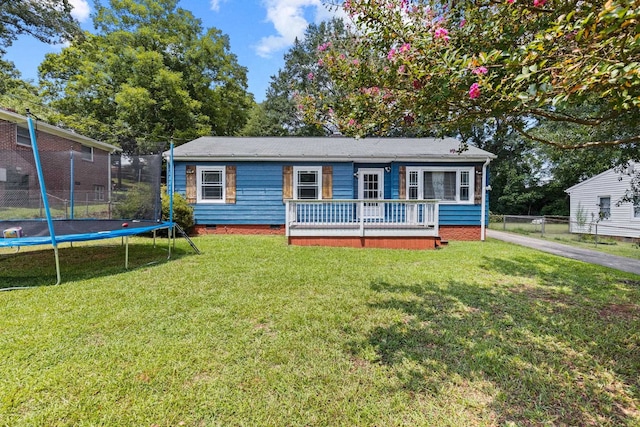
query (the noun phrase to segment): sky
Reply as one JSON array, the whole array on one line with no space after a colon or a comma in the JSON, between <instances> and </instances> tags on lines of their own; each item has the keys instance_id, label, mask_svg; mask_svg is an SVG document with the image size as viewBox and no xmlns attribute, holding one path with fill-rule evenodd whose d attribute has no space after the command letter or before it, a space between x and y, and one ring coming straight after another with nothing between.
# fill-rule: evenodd
<instances>
[{"instance_id":1,"label":"sky","mask_svg":"<svg viewBox=\"0 0 640 427\"><path fill-rule=\"evenodd\" d=\"M248 69L248 90L253 94L256 101L263 101L272 76L276 74L284 65L283 56L292 45L296 37L302 39L309 23L318 23L331 17L332 13L322 4L322 0L180 0L179 7L190 11L201 20L205 28L215 27L230 37L230 51L237 56L239 64ZM5 59L12 61L25 79L37 82L37 68L43 60L46 53L58 52L64 47L60 45L53 46L42 43L28 36L22 36L7 51ZM91 16L93 12L93 0L69 0L74 7L72 14L86 31L93 31Z\"/></svg>"}]
</instances>

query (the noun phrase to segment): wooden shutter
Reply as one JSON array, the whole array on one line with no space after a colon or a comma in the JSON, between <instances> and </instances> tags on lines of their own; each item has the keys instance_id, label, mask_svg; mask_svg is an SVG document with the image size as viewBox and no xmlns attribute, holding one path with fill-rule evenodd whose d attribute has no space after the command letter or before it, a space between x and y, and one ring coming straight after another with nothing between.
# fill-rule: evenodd
<instances>
[{"instance_id":1,"label":"wooden shutter","mask_svg":"<svg viewBox=\"0 0 640 427\"><path fill-rule=\"evenodd\" d=\"M236 166L226 166L225 185L225 202L231 204L236 204Z\"/></svg>"},{"instance_id":2,"label":"wooden shutter","mask_svg":"<svg viewBox=\"0 0 640 427\"><path fill-rule=\"evenodd\" d=\"M322 199L332 199L332 190L333 186L332 177L332 166L322 166Z\"/></svg>"},{"instance_id":3,"label":"wooden shutter","mask_svg":"<svg viewBox=\"0 0 640 427\"><path fill-rule=\"evenodd\" d=\"M483 185L482 166L476 164L475 169L475 177L474 200L474 204L481 204L482 199Z\"/></svg>"},{"instance_id":4,"label":"wooden shutter","mask_svg":"<svg viewBox=\"0 0 640 427\"><path fill-rule=\"evenodd\" d=\"M283 166L283 200L293 199L293 166Z\"/></svg>"},{"instance_id":5,"label":"wooden shutter","mask_svg":"<svg viewBox=\"0 0 640 427\"><path fill-rule=\"evenodd\" d=\"M196 165L186 165L186 198L188 203L197 203L197 186Z\"/></svg>"},{"instance_id":6,"label":"wooden shutter","mask_svg":"<svg viewBox=\"0 0 640 427\"><path fill-rule=\"evenodd\" d=\"M407 199L406 188L406 167L404 166L400 166L399 169L399 199L402 200Z\"/></svg>"}]
</instances>

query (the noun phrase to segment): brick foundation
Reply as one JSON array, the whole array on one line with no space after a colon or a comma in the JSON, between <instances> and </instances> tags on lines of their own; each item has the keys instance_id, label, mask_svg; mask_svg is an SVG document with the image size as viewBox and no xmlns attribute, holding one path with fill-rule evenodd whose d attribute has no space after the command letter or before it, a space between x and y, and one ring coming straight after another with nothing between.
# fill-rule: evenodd
<instances>
[{"instance_id":1,"label":"brick foundation","mask_svg":"<svg viewBox=\"0 0 640 427\"><path fill-rule=\"evenodd\" d=\"M442 224L439 228L439 232L440 236L443 240L460 241L477 241L481 240L481 226L442 226Z\"/></svg>"},{"instance_id":2,"label":"brick foundation","mask_svg":"<svg viewBox=\"0 0 640 427\"><path fill-rule=\"evenodd\" d=\"M296 237L289 237L288 243L292 245L303 246L321 246L342 247L365 248L402 249L418 250L435 249L438 245L440 239L433 237L367 237L363 238L357 237L342 237L338 236L328 237L304 237L298 236Z\"/></svg>"},{"instance_id":3,"label":"brick foundation","mask_svg":"<svg viewBox=\"0 0 640 427\"><path fill-rule=\"evenodd\" d=\"M213 225L215 226L207 225L195 225L190 230L190 234L197 235L220 234L233 234L256 235L285 235L285 225Z\"/></svg>"}]
</instances>

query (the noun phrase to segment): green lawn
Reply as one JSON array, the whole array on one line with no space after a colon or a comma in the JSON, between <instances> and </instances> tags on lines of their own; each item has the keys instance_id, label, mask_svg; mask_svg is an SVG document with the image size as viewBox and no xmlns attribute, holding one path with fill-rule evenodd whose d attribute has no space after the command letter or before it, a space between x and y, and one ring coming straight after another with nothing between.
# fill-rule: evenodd
<instances>
[{"instance_id":1,"label":"green lawn","mask_svg":"<svg viewBox=\"0 0 640 427\"><path fill-rule=\"evenodd\" d=\"M440 251L413 251L286 246L283 236L212 236L195 239L204 255L194 255L184 241L178 241L175 259L165 263L166 252L139 238L131 247L131 264L139 268L124 272L122 246L61 248L64 284L46 287L54 278L52 250L0 256L0 286L42 285L34 289L0 292L0 426L430 426L557 425L640 426L640 277L499 242L452 242Z\"/></svg>"},{"instance_id":2,"label":"green lawn","mask_svg":"<svg viewBox=\"0 0 640 427\"><path fill-rule=\"evenodd\" d=\"M595 250L601 252L640 260L640 245L636 243L620 241L607 236L599 236L597 244L593 235L581 235L569 233L567 224L545 224L545 235L541 234L540 225L530 224L510 224L505 230L502 223L490 223L489 228L501 231L505 231L524 235L553 242L565 244L586 249Z\"/></svg>"}]
</instances>

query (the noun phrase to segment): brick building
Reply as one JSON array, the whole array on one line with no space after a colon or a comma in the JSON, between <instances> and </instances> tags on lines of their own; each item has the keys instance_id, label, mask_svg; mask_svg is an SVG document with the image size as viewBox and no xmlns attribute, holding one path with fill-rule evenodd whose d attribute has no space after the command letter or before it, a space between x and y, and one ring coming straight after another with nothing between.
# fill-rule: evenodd
<instances>
[{"instance_id":1,"label":"brick building","mask_svg":"<svg viewBox=\"0 0 640 427\"><path fill-rule=\"evenodd\" d=\"M50 197L67 200L73 191L75 199L98 200L108 200L111 186L110 165L110 154L121 151L118 147L89 138L80 134L41 122L35 121L37 142L47 191ZM39 201L39 184L26 117L9 110L0 109L0 207L33 207L34 200Z\"/></svg>"}]
</instances>

